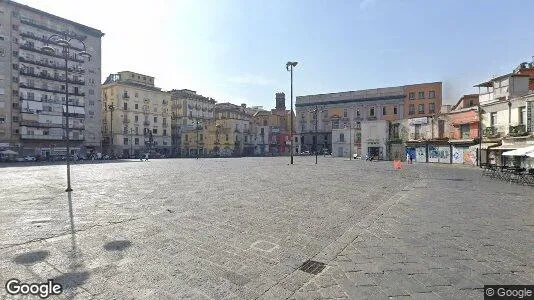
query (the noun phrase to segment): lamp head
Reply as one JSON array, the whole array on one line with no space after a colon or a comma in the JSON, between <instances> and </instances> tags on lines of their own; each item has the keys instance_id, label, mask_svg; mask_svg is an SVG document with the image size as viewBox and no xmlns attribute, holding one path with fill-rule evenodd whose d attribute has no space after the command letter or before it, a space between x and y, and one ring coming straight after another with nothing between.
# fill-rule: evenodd
<instances>
[{"instance_id":1,"label":"lamp head","mask_svg":"<svg viewBox=\"0 0 534 300\"><path fill-rule=\"evenodd\" d=\"M55 52L54 48L53 48L48 45L44 46L41 49L42 51L47 53L50 54L54 54Z\"/></svg>"},{"instance_id":2,"label":"lamp head","mask_svg":"<svg viewBox=\"0 0 534 300\"><path fill-rule=\"evenodd\" d=\"M83 57L82 58L90 60L91 58L91 54L90 54L84 50L84 51L79 52L78 55L79 56Z\"/></svg>"},{"instance_id":3,"label":"lamp head","mask_svg":"<svg viewBox=\"0 0 534 300\"><path fill-rule=\"evenodd\" d=\"M56 41L57 44L62 47L69 47L70 45L70 44L67 40L63 39L60 39Z\"/></svg>"}]
</instances>

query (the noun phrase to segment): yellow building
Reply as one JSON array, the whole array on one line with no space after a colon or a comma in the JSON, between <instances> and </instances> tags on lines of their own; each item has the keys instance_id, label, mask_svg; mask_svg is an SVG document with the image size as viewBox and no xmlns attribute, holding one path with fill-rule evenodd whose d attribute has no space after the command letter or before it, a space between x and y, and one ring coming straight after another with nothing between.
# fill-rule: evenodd
<instances>
[{"instance_id":1,"label":"yellow building","mask_svg":"<svg viewBox=\"0 0 534 300\"><path fill-rule=\"evenodd\" d=\"M103 145L109 154L119 157L138 157L148 152L154 155L158 154L167 155L171 154L171 110L170 106L171 95L154 86L154 77L144 75L128 71L125 71L109 75L102 87L102 117Z\"/></svg>"}]
</instances>

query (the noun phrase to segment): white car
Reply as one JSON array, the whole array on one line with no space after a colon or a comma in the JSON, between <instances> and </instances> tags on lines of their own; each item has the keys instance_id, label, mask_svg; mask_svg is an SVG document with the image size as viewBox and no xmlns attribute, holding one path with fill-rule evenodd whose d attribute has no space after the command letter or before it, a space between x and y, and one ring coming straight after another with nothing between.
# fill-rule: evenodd
<instances>
[{"instance_id":1,"label":"white car","mask_svg":"<svg viewBox=\"0 0 534 300\"><path fill-rule=\"evenodd\" d=\"M36 159L35 157L31 156L24 156L24 161L35 161Z\"/></svg>"}]
</instances>

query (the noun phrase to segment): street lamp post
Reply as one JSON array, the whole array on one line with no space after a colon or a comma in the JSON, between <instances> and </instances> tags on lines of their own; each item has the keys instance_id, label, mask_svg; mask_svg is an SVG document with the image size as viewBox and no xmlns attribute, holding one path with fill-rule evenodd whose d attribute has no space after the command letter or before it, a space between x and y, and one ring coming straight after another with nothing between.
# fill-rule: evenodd
<instances>
[{"instance_id":1,"label":"street lamp post","mask_svg":"<svg viewBox=\"0 0 534 300\"><path fill-rule=\"evenodd\" d=\"M315 122L314 121L315 131L314 147L315 155L315 164L319 163L318 162L318 138L318 117L319 119L318 113L321 112L325 111L325 109L319 110L318 105L315 105L315 108L310 111L313 114Z\"/></svg>"},{"instance_id":2,"label":"street lamp post","mask_svg":"<svg viewBox=\"0 0 534 300\"><path fill-rule=\"evenodd\" d=\"M130 159L133 155L133 135L134 129L132 128L130 128Z\"/></svg>"},{"instance_id":3,"label":"street lamp post","mask_svg":"<svg viewBox=\"0 0 534 300\"><path fill-rule=\"evenodd\" d=\"M291 96L290 105L291 105L290 112L290 157L291 155L290 163L293 164L293 113L293 68L297 66L298 62L288 62L287 61L286 66L287 71L290 71L291 75L291 91L290 98Z\"/></svg>"},{"instance_id":4,"label":"street lamp post","mask_svg":"<svg viewBox=\"0 0 534 300\"><path fill-rule=\"evenodd\" d=\"M67 162L67 187L66 192L70 192L72 191L70 175L70 153L69 118L69 102L68 95L69 97L68 82L68 59L69 61L71 42L76 41L83 46L83 50L73 54L75 59L77 55L78 56L90 59L91 55L85 51L86 47L83 41L73 37L70 39L66 32L61 34L54 34L50 36L47 40L46 45L41 50L49 54L55 54L56 50L52 47L47 44L51 43L60 46L62 49L62 53L65 63L64 67L65 75L65 125L66 140L67 156L66 160Z\"/></svg>"},{"instance_id":5,"label":"street lamp post","mask_svg":"<svg viewBox=\"0 0 534 300\"><path fill-rule=\"evenodd\" d=\"M197 156L196 154L196 159L199 159L199 124L200 124L199 120L196 120L196 130L197 136L196 145L197 147L196 152Z\"/></svg>"},{"instance_id":6,"label":"street lamp post","mask_svg":"<svg viewBox=\"0 0 534 300\"><path fill-rule=\"evenodd\" d=\"M110 112L110 149L108 149L112 152L110 153L113 158L114 154L113 147L114 146L113 129L113 113L116 108L116 107L112 102L109 106L108 104L108 108Z\"/></svg>"},{"instance_id":7,"label":"street lamp post","mask_svg":"<svg viewBox=\"0 0 534 300\"><path fill-rule=\"evenodd\" d=\"M482 130L482 117L481 119L482 114L482 110L480 104L478 106L478 129L479 145L478 158L477 162L479 167L482 167L482 137L483 139Z\"/></svg>"}]
</instances>

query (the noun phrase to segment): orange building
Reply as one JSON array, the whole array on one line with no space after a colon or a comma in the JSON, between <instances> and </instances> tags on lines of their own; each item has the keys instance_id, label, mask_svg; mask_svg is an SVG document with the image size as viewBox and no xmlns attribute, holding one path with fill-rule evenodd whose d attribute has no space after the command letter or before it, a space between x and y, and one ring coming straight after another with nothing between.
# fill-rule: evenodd
<instances>
[{"instance_id":1,"label":"orange building","mask_svg":"<svg viewBox=\"0 0 534 300\"><path fill-rule=\"evenodd\" d=\"M442 82L435 82L433 83L424 83L404 86L405 99L404 104L404 116L408 118L427 116L431 116L439 112L442 102Z\"/></svg>"}]
</instances>

